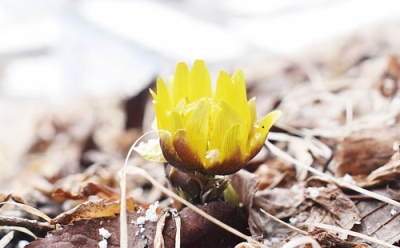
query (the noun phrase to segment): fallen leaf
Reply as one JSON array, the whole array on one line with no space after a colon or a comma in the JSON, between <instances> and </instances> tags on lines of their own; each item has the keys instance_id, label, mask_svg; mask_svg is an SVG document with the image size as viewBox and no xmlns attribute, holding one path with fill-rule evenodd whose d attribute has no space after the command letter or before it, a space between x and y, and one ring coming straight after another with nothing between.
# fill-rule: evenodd
<instances>
[{"instance_id":1,"label":"fallen leaf","mask_svg":"<svg viewBox=\"0 0 400 248\"><path fill-rule=\"evenodd\" d=\"M93 196L96 195L101 198L104 199L112 200L116 200L120 199L120 195L116 190L109 187L103 184L101 184L90 182L84 182L80 187L78 192L74 191L75 192L67 191L66 191L61 188L56 188L52 195L53 199L57 201L58 202L63 202L67 199L80 200L85 199L83 200L87 200L89 196Z\"/></svg>"},{"instance_id":2,"label":"fallen leaf","mask_svg":"<svg viewBox=\"0 0 400 248\"><path fill-rule=\"evenodd\" d=\"M312 200L322 206L326 211L330 212L333 216L337 225L343 228L348 230L352 229L354 225L359 223L361 219L361 215L359 211L356 206L351 199L342 192L338 187L334 185L329 183L325 185L318 184L318 186L309 186L313 184L312 179L307 182L308 189L305 195L306 199Z\"/></svg>"},{"instance_id":3,"label":"fallen leaf","mask_svg":"<svg viewBox=\"0 0 400 248\"><path fill-rule=\"evenodd\" d=\"M357 200L356 205L359 210L360 210L362 217L360 224L356 225L353 230L354 231L365 234L365 235L372 236L378 239L386 242L392 244L399 242L400 238L400 209L395 207L367 197L362 196ZM394 190L390 189L382 189L380 190L374 190L372 191L388 197L394 199L398 201L400 200L400 192L398 189ZM355 237L349 239L354 242L358 242L362 241ZM373 245L372 245L374 247L378 247Z\"/></svg>"},{"instance_id":4,"label":"fallen leaf","mask_svg":"<svg viewBox=\"0 0 400 248\"><path fill-rule=\"evenodd\" d=\"M360 175L366 177L373 171L382 166L388 162L393 153L393 142L396 140L400 141L400 134L398 126L393 128L365 129L358 132L354 132L338 143L331 166L334 168L335 175L341 177L347 174L355 176Z\"/></svg>"},{"instance_id":5,"label":"fallen leaf","mask_svg":"<svg viewBox=\"0 0 400 248\"><path fill-rule=\"evenodd\" d=\"M107 217L112 217L120 213L120 202L118 201L107 203L103 200L99 200L95 201L90 201L83 203L68 211L59 215L50 221L51 224L69 224L75 221L83 219L89 219ZM133 199L127 199L127 204L126 209L130 211L134 211L135 209Z\"/></svg>"},{"instance_id":6,"label":"fallen leaf","mask_svg":"<svg viewBox=\"0 0 400 248\"><path fill-rule=\"evenodd\" d=\"M25 248L34 248L61 247L65 248L88 247L99 247L99 242L103 240L103 238L99 233L99 229L104 228L110 232L111 236L107 239L106 238L108 248L120 248L120 225L118 217L111 217L109 218L100 218L88 220L79 220L74 222L73 225L65 225L59 230L50 232L45 238L41 238L28 244ZM128 212L127 214L129 226L128 227L128 247L143 248L153 246L153 239L155 235L156 226L156 222L147 221L142 225L138 225L134 224L139 217L143 216L143 212L139 213L135 212Z\"/></svg>"}]
</instances>

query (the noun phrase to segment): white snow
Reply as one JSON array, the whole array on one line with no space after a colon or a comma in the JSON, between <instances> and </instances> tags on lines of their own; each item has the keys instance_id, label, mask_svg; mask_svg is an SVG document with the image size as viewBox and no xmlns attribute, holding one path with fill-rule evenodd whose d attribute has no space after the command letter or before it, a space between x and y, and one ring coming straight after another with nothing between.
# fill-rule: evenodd
<instances>
[{"instance_id":1,"label":"white snow","mask_svg":"<svg viewBox=\"0 0 400 248\"><path fill-rule=\"evenodd\" d=\"M308 186L307 191L313 199L317 198L319 196L319 192L318 188L313 187L309 187Z\"/></svg>"},{"instance_id":2,"label":"white snow","mask_svg":"<svg viewBox=\"0 0 400 248\"><path fill-rule=\"evenodd\" d=\"M99 229L99 233L103 238L104 239L97 244L99 244L99 248L107 248L107 244L108 244L107 240L111 235L111 233L106 229L102 227L102 228Z\"/></svg>"},{"instance_id":3,"label":"white snow","mask_svg":"<svg viewBox=\"0 0 400 248\"><path fill-rule=\"evenodd\" d=\"M103 238L107 239L111 236L110 232L106 229L105 228L101 228L99 229L99 233Z\"/></svg>"},{"instance_id":4,"label":"white snow","mask_svg":"<svg viewBox=\"0 0 400 248\"><path fill-rule=\"evenodd\" d=\"M108 244L106 239L104 239L97 244L99 244L99 248L107 248L107 244Z\"/></svg>"},{"instance_id":5,"label":"white snow","mask_svg":"<svg viewBox=\"0 0 400 248\"><path fill-rule=\"evenodd\" d=\"M343 177L343 181L347 183L353 184L357 184L356 183L353 179L351 175L347 174L346 173Z\"/></svg>"}]
</instances>

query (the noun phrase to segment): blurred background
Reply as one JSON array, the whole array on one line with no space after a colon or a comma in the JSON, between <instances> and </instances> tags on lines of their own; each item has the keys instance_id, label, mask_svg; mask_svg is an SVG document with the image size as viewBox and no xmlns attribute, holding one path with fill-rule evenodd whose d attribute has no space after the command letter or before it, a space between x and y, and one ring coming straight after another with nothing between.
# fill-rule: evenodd
<instances>
[{"instance_id":1,"label":"blurred background","mask_svg":"<svg viewBox=\"0 0 400 248\"><path fill-rule=\"evenodd\" d=\"M35 151L58 136L66 146L75 140L80 141L94 133L95 144L106 150L113 143L101 136L104 132L114 137L127 136L121 131L126 123L119 104L121 99L128 99L147 89L152 81L159 76L167 78L172 74L177 62L184 61L190 65L195 59L204 59L214 78L220 69L230 72L237 68L242 68L247 78L254 77L255 71L267 70L269 65L257 63L275 57L289 57L307 48L320 50L321 54L331 52L323 46L316 45L334 38L346 36L361 28L366 29L373 25L397 20L400 16L400 3L395 0L370 1L358 0L337 1L319 0L296 1L292 0L275 1L253 0L167 0L163 1L75 0L1 0L0 5L0 166L4 175L13 178L16 172L12 168L27 151ZM69 129L69 140L59 134ZM59 156L65 158L66 149L62 148ZM94 126L100 126L99 131L92 131ZM92 98L82 103L81 98ZM130 146L133 138L125 143ZM107 125L118 127L106 129ZM138 106L134 102L131 108Z\"/></svg>"},{"instance_id":2,"label":"blurred background","mask_svg":"<svg viewBox=\"0 0 400 248\"><path fill-rule=\"evenodd\" d=\"M368 1L359 0L339 1L315 0L297 1L293 0L275 1L251 0L211 0L120 1L110 0L1 0L0 5L0 96L5 97L43 97L58 101L78 95L98 95L114 93L131 95L145 87L151 79L159 75L168 77L179 60L189 63L198 58L204 59L212 71L221 69L232 70L240 62L264 58L278 54L290 54L319 42L350 33L356 29L387 20L400 17L400 3L394 0Z\"/></svg>"}]
</instances>

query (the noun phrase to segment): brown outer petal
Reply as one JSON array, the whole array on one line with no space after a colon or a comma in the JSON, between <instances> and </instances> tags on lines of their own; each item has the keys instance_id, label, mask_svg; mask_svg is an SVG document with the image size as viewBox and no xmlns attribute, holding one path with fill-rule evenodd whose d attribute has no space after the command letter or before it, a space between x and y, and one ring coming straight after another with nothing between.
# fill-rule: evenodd
<instances>
[{"instance_id":1,"label":"brown outer petal","mask_svg":"<svg viewBox=\"0 0 400 248\"><path fill-rule=\"evenodd\" d=\"M230 157L226 157L220 164L219 162L215 163L211 166L206 169L204 168L202 172L206 174L215 175L227 175L232 174L238 171L244 167L246 165L247 161L244 160L243 155L240 150L238 146L236 150L236 151L232 152Z\"/></svg>"},{"instance_id":2,"label":"brown outer petal","mask_svg":"<svg viewBox=\"0 0 400 248\"><path fill-rule=\"evenodd\" d=\"M160 134L160 144L164 157L168 162L170 164L176 168L182 171L187 172L199 171L203 171L204 169L201 162L197 160L198 156L194 151L192 151L187 143L186 135L184 130L178 130L174 135L174 140L169 132L164 132ZM178 136L180 138L175 138Z\"/></svg>"},{"instance_id":3,"label":"brown outer petal","mask_svg":"<svg viewBox=\"0 0 400 248\"><path fill-rule=\"evenodd\" d=\"M164 157L171 165L180 170L186 172L201 172L205 174L216 175L227 175L235 173L245 166L248 161L250 160L261 150L262 146L255 148L245 157L238 147L236 151L231 153L231 156L227 157L220 163L218 162L205 169L196 151L192 150L187 141L187 135L185 130L179 130L174 134L174 138L172 138L170 133L167 132L160 134L160 143Z\"/></svg>"},{"instance_id":4,"label":"brown outer petal","mask_svg":"<svg viewBox=\"0 0 400 248\"><path fill-rule=\"evenodd\" d=\"M254 148L250 150L248 154L246 154L246 159L245 157L246 163L256 156L259 153L263 146L265 142L265 139L264 142L259 145L261 146L257 147L252 147Z\"/></svg>"},{"instance_id":5,"label":"brown outer petal","mask_svg":"<svg viewBox=\"0 0 400 248\"><path fill-rule=\"evenodd\" d=\"M192 150L188 142L187 136L187 132L184 130L177 130L174 135L172 143L177 155L180 159L181 161L181 165L177 165L171 164L180 170L192 172L195 171L202 171L204 170L203 165L200 158L198 153L194 150Z\"/></svg>"}]
</instances>

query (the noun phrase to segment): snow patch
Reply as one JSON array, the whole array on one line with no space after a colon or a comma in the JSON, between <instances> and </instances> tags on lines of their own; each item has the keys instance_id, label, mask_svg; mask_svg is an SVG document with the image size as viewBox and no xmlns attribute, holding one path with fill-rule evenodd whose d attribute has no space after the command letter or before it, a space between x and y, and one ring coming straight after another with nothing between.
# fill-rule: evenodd
<instances>
[{"instance_id":1,"label":"snow patch","mask_svg":"<svg viewBox=\"0 0 400 248\"><path fill-rule=\"evenodd\" d=\"M97 244L99 244L99 248L107 248L108 243L107 240L111 235L111 234L108 230L104 228L100 228L99 230L99 234L101 235L103 239Z\"/></svg>"},{"instance_id":2,"label":"snow patch","mask_svg":"<svg viewBox=\"0 0 400 248\"><path fill-rule=\"evenodd\" d=\"M105 228L101 228L99 229L99 233L103 238L107 239L111 236L110 232L106 229Z\"/></svg>"},{"instance_id":3,"label":"snow patch","mask_svg":"<svg viewBox=\"0 0 400 248\"><path fill-rule=\"evenodd\" d=\"M319 192L318 188L312 187L308 187L307 190L308 193L310 194L311 198L315 199L316 198L319 196Z\"/></svg>"},{"instance_id":4,"label":"snow patch","mask_svg":"<svg viewBox=\"0 0 400 248\"><path fill-rule=\"evenodd\" d=\"M355 185L356 183L353 179L351 175L347 174L345 174L342 179L343 181L350 184L354 184Z\"/></svg>"},{"instance_id":5,"label":"snow patch","mask_svg":"<svg viewBox=\"0 0 400 248\"><path fill-rule=\"evenodd\" d=\"M99 248L107 248L108 243L106 239L104 239L97 244L99 244Z\"/></svg>"}]
</instances>

